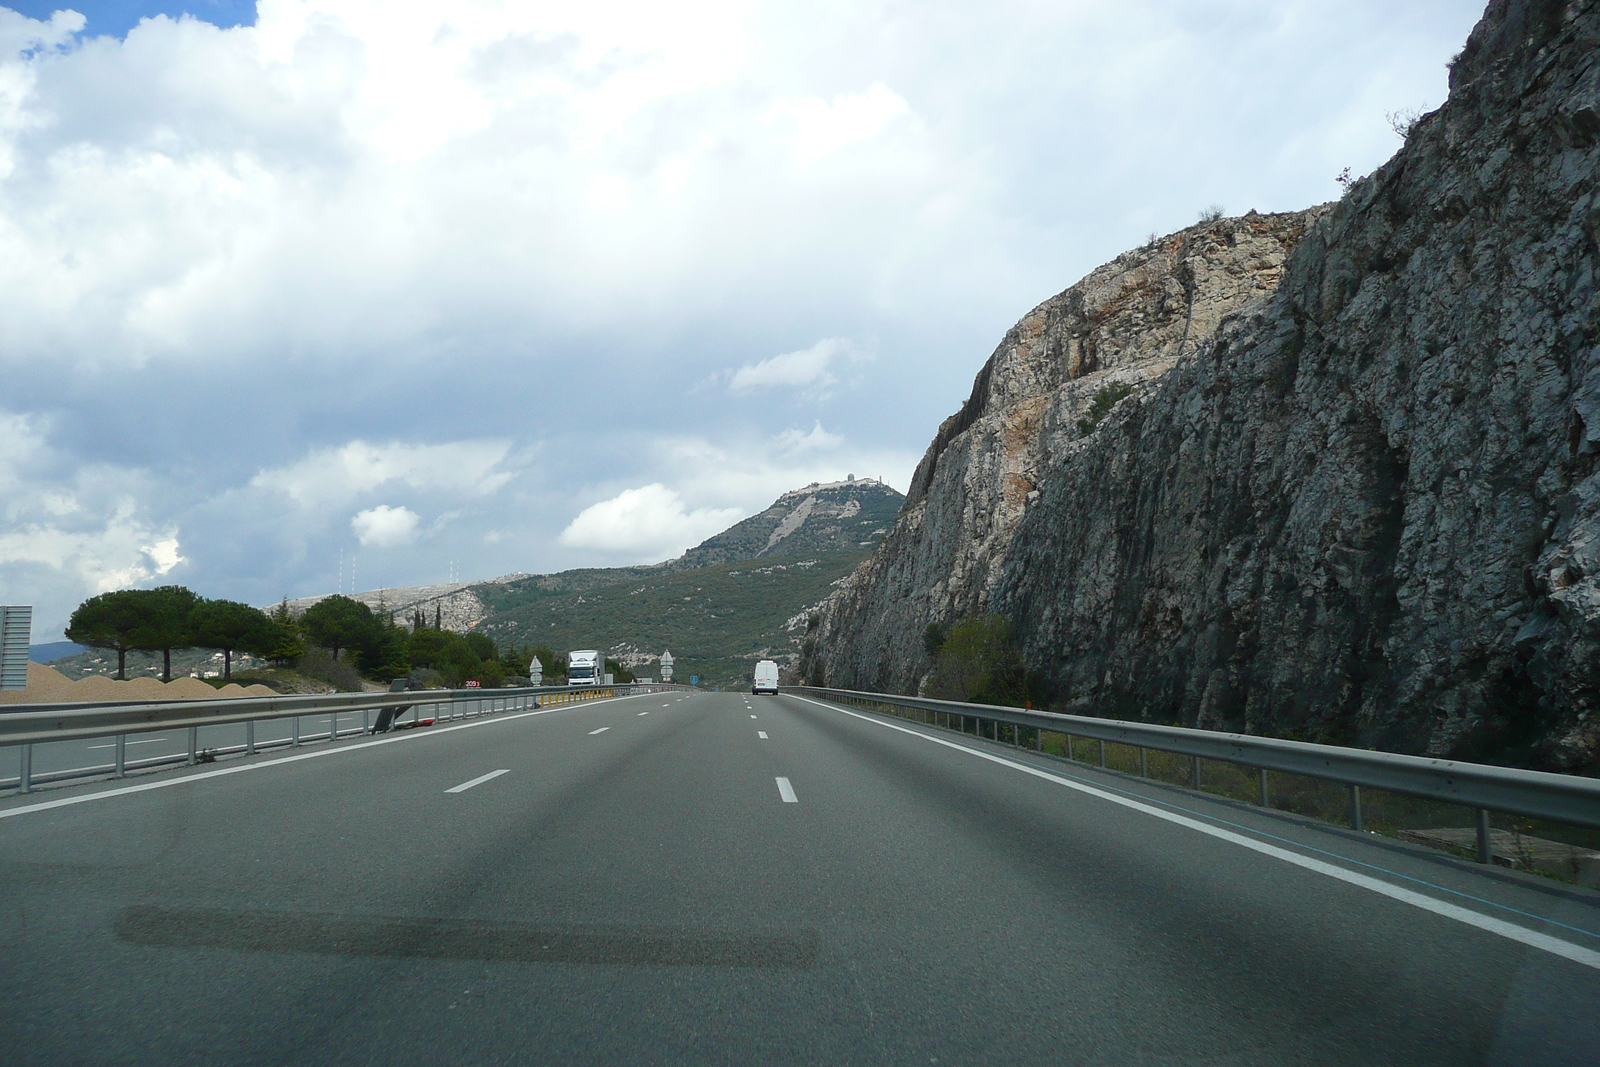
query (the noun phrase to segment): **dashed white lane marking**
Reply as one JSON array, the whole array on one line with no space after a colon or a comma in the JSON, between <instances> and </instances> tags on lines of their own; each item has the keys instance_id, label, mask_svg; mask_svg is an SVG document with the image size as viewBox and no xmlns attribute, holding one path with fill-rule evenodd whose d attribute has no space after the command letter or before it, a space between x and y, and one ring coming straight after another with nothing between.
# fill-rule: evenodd
<instances>
[{"instance_id":1,"label":"dashed white lane marking","mask_svg":"<svg viewBox=\"0 0 1600 1067\"><path fill-rule=\"evenodd\" d=\"M448 794L455 794L464 792L509 772L509 769L498 769L453 787L444 791Z\"/></svg>"},{"instance_id":2,"label":"dashed white lane marking","mask_svg":"<svg viewBox=\"0 0 1600 1067\"><path fill-rule=\"evenodd\" d=\"M752 720L757 718L757 716L753 714L750 716Z\"/></svg>"},{"instance_id":3,"label":"dashed white lane marking","mask_svg":"<svg viewBox=\"0 0 1600 1067\"><path fill-rule=\"evenodd\" d=\"M421 743L430 738L448 737L459 731L479 729L571 710L571 705L506 714L440 727L419 734L409 730L367 741L219 768L215 770L191 773L120 787L8 808L0 808L0 820L108 799L127 796L306 761L323 759L400 743ZM632 700L638 697L601 698L601 702Z\"/></svg>"},{"instance_id":4,"label":"dashed white lane marking","mask_svg":"<svg viewBox=\"0 0 1600 1067\"><path fill-rule=\"evenodd\" d=\"M595 730L589 731L589 735L592 736L600 733L605 732L611 728L609 727L602 727Z\"/></svg>"},{"instance_id":5,"label":"dashed white lane marking","mask_svg":"<svg viewBox=\"0 0 1600 1067\"><path fill-rule=\"evenodd\" d=\"M782 801L786 803L797 803L798 799L792 786L788 778L784 777L777 777L776 780L777 787Z\"/></svg>"},{"instance_id":6,"label":"dashed white lane marking","mask_svg":"<svg viewBox=\"0 0 1600 1067\"><path fill-rule=\"evenodd\" d=\"M1037 768L823 702L804 697L796 699L938 745L971 755L1245 848L1325 876L1526 945L1600 971L1599 952L1365 875L1215 826L1074 781Z\"/></svg>"},{"instance_id":7,"label":"dashed white lane marking","mask_svg":"<svg viewBox=\"0 0 1600 1067\"><path fill-rule=\"evenodd\" d=\"M758 737L761 739L768 739L768 734L764 731L758 731Z\"/></svg>"},{"instance_id":8,"label":"dashed white lane marking","mask_svg":"<svg viewBox=\"0 0 1600 1067\"><path fill-rule=\"evenodd\" d=\"M650 712L649 711L646 711L638 713L638 716L644 716L650 714Z\"/></svg>"}]
</instances>

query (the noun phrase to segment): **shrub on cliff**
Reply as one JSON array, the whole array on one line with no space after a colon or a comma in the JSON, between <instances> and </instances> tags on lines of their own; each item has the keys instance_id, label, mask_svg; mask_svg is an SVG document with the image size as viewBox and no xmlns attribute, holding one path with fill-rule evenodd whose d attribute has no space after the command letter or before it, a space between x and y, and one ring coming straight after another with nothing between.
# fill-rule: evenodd
<instances>
[{"instance_id":1,"label":"shrub on cliff","mask_svg":"<svg viewBox=\"0 0 1600 1067\"><path fill-rule=\"evenodd\" d=\"M1132 394L1135 390L1132 385L1118 382L1109 384L1098 390L1081 417L1076 421L1081 437L1087 437L1095 431L1098 425L1119 401Z\"/></svg>"},{"instance_id":2,"label":"shrub on cliff","mask_svg":"<svg viewBox=\"0 0 1600 1067\"><path fill-rule=\"evenodd\" d=\"M1003 705L1020 705L1028 699L1027 681L1021 657L1015 645L1008 622L1002 616L992 614L965 618L950 626L944 633L928 692L936 698L966 702Z\"/></svg>"}]
</instances>

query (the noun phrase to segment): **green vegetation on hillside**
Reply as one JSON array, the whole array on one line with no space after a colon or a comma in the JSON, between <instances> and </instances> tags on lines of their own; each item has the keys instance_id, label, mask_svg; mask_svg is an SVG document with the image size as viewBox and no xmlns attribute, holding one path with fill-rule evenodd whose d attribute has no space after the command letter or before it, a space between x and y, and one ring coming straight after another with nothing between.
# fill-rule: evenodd
<instances>
[{"instance_id":1,"label":"green vegetation on hillside","mask_svg":"<svg viewBox=\"0 0 1600 1067\"><path fill-rule=\"evenodd\" d=\"M785 494L766 509L709 538L666 566L672 569L689 569L775 556L795 557L864 549L873 546L892 525L905 499L901 493L874 479L805 487Z\"/></svg>"},{"instance_id":2,"label":"green vegetation on hillside","mask_svg":"<svg viewBox=\"0 0 1600 1067\"><path fill-rule=\"evenodd\" d=\"M540 644L560 649L604 647L613 654L624 648L656 655L669 648L676 659L675 680L684 681L697 674L703 685L742 685L759 658L785 659L798 650L804 622L791 632L785 625L824 598L834 585L869 554L864 550L735 562L679 571L643 567L631 580L577 591L555 592L537 578L473 589L495 612L479 628L502 647ZM637 673L653 677L658 667L640 666Z\"/></svg>"}]
</instances>

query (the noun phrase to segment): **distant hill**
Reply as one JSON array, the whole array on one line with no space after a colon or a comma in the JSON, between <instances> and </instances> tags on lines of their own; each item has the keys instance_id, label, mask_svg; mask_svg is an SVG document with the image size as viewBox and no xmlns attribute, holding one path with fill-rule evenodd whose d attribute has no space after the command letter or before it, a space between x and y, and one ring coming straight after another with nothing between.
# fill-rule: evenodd
<instances>
[{"instance_id":1,"label":"distant hill","mask_svg":"<svg viewBox=\"0 0 1600 1067\"><path fill-rule=\"evenodd\" d=\"M788 663L797 658L810 611L868 555L894 519L905 497L874 478L816 484L783 494L767 509L702 542L679 558L655 566L574 571L506 580L472 587L472 593L485 605L486 617L477 627L501 644L545 644L557 649L602 645L637 673L655 676L659 653L668 648L675 654L677 679L699 675L703 684L740 684L761 657Z\"/></svg>"},{"instance_id":2,"label":"distant hill","mask_svg":"<svg viewBox=\"0 0 1600 1067\"><path fill-rule=\"evenodd\" d=\"M767 509L704 541L667 565L676 570L759 558L771 555L793 556L833 552L856 552L873 546L891 526L906 498L879 480L868 478L812 485L783 494Z\"/></svg>"},{"instance_id":3,"label":"distant hill","mask_svg":"<svg viewBox=\"0 0 1600 1067\"><path fill-rule=\"evenodd\" d=\"M870 553L866 549L799 556L772 557L684 569L655 568L616 584L564 590L545 588L536 577L481 590L493 613L476 628L503 646L549 645L557 650L600 646L637 673L655 678L659 673L658 655L669 648L674 655L677 681L699 675L702 685L735 685L745 680L761 657L790 663L797 657L811 610Z\"/></svg>"},{"instance_id":4,"label":"distant hill","mask_svg":"<svg viewBox=\"0 0 1600 1067\"><path fill-rule=\"evenodd\" d=\"M688 550L679 558L652 565L575 569L548 575L512 574L486 581L374 590L352 595L375 609L391 610L402 623L416 610L450 630L485 632L503 646L543 644L559 650L600 646L640 673L653 676L659 669L654 658L669 647L676 660L678 679L699 675L703 684L737 684L747 677L759 657L791 662L798 654L808 614L870 552L894 521L905 497L879 480L854 479L815 484L782 494L771 506ZM327 594L289 600L290 609L299 614Z\"/></svg>"},{"instance_id":5,"label":"distant hill","mask_svg":"<svg viewBox=\"0 0 1600 1067\"><path fill-rule=\"evenodd\" d=\"M29 660L41 664L47 664L55 661L87 650L87 646L68 641L58 641L31 645L29 649Z\"/></svg>"}]
</instances>

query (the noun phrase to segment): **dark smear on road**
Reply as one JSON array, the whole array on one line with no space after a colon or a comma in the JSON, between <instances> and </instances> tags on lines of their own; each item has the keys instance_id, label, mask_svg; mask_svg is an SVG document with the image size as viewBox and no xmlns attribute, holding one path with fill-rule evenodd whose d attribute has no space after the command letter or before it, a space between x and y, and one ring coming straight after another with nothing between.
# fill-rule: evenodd
<instances>
[{"instance_id":1,"label":"dark smear on road","mask_svg":"<svg viewBox=\"0 0 1600 1067\"><path fill-rule=\"evenodd\" d=\"M492 920L372 917L199 908L171 908L142 905L122 909L114 923L115 936L128 943L171 948L216 948L250 952L303 953L365 957L449 959L501 962L637 966L738 967L808 969L816 965L817 937L812 931L775 935L730 934L706 930L578 924L540 924Z\"/></svg>"}]
</instances>

